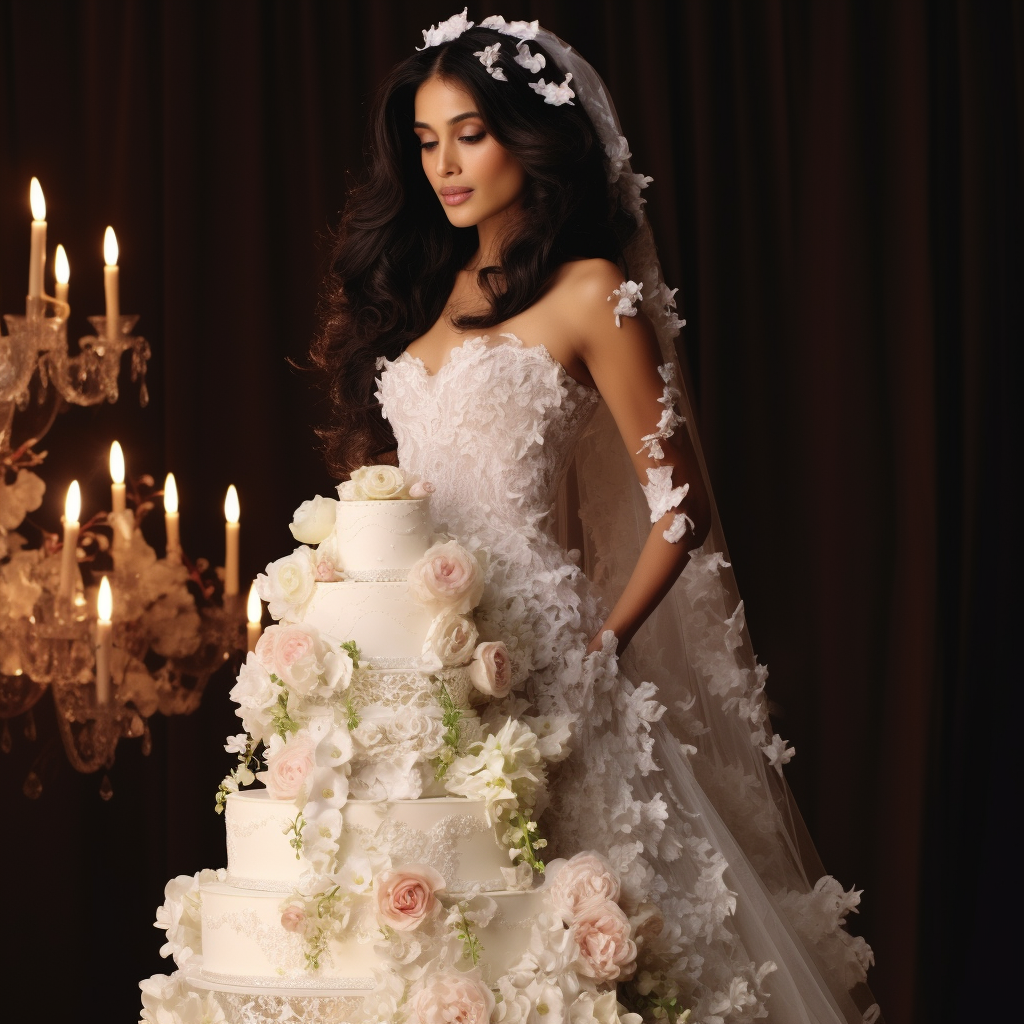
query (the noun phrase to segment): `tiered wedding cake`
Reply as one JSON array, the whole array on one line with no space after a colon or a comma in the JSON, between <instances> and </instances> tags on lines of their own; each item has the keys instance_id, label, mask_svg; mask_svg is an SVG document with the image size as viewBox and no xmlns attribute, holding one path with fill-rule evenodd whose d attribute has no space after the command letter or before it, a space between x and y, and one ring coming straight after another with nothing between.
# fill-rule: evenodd
<instances>
[{"instance_id":1,"label":"tiered wedding cake","mask_svg":"<svg viewBox=\"0 0 1024 1024\"><path fill-rule=\"evenodd\" d=\"M501 641L480 641L472 613L483 596L486 568L453 538L435 536L429 514L429 484L411 480L392 466L362 468L339 488L339 500L317 497L299 507L290 529L302 546L268 567L257 583L276 624L266 629L231 690L247 733L228 739L240 762L216 794L227 832L227 868L173 879L157 918L179 971L143 982L143 1021L330 1022L443 1022L632 1021L616 1000L616 982L632 976L637 951L631 923L618 905L619 880L605 860L591 853L543 866L537 821L546 803L547 764L567 755L567 724L528 716L513 694L508 654Z\"/></svg>"}]
</instances>

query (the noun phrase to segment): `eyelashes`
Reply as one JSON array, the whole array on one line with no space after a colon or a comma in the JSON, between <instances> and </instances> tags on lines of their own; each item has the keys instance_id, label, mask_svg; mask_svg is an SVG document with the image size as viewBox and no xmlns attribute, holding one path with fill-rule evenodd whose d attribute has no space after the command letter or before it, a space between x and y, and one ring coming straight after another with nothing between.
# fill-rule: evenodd
<instances>
[{"instance_id":1,"label":"eyelashes","mask_svg":"<svg viewBox=\"0 0 1024 1024\"><path fill-rule=\"evenodd\" d=\"M470 144L475 144L483 140L486 136L487 132L481 132L477 134L468 136L460 136L458 139L459 142ZM419 148L423 151L430 151L438 145L435 140L430 142L420 142Z\"/></svg>"}]
</instances>

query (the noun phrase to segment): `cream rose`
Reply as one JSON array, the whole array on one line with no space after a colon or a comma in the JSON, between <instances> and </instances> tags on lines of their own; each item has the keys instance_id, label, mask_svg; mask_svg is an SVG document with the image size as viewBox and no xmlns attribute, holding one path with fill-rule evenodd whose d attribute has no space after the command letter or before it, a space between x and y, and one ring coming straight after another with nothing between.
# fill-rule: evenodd
<instances>
[{"instance_id":1,"label":"cream rose","mask_svg":"<svg viewBox=\"0 0 1024 1024\"><path fill-rule=\"evenodd\" d=\"M410 570L408 580L412 592L417 599L427 604L438 605L454 612L463 613L471 611L479 602L483 592L484 582L480 567L473 555L455 541L435 543Z\"/></svg>"},{"instance_id":2,"label":"cream rose","mask_svg":"<svg viewBox=\"0 0 1024 1024\"><path fill-rule=\"evenodd\" d=\"M620 894L620 881L617 873L608 861L597 853L585 852L576 855L563 864L553 878L549 892L551 900L559 911L569 918L577 916L590 904L600 904L607 901L616 902Z\"/></svg>"},{"instance_id":3,"label":"cream rose","mask_svg":"<svg viewBox=\"0 0 1024 1024\"><path fill-rule=\"evenodd\" d=\"M415 994L410 1003L414 1019L423 1024L487 1024L495 1005L494 995L479 977L447 972L437 976Z\"/></svg>"},{"instance_id":4,"label":"cream rose","mask_svg":"<svg viewBox=\"0 0 1024 1024\"><path fill-rule=\"evenodd\" d=\"M478 631L472 620L461 614L446 610L433 620L424 642L424 659L435 664L439 662L441 667L450 667L463 665L471 659L478 639Z\"/></svg>"},{"instance_id":5,"label":"cream rose","mask_svg":"<svg viewBox=\"0 0 1024 1024\"><path fill-rule=\"evenodd\" d=\"M475 688L481 692L498 699L504 698L510 692L512 681L511 661L507 649L501 641L490 641L479 644L475 649L469 671L470 679Z\"/></svg>"},{"instance_id":6,"label":"cream rose","mask_svg":"<svg viewBox=\"0 0 1024 1024\"><path fill-rule=\"evenodd\" d=\"M266 787L273 799L295 800L303 793L307 782L315 769L315 742L308 734L298 733L283 741L276 733L271 739L266 755L267 770L256 776Z\"/></svg>"},{"instance_id":7,"label":"cream rose","mask_svg":"<svg viewBox=\"0 0 1024 1024\"><path fill-rule=\"evenodd\" d=\"M407 496L405 476L399 468L387 465L375 465L357 469L351 475L351 481L363 494L366 500L384 500L401 498Z\"/></svg>"},{"instance_id":8,"label":"cream rose","mask_svg":"<svg viewBox=\"0 0 1024 1024\"><path fill-rule=\"evenodd\" d=\"M411 931L436 914L441 907L434 893L445 890L445 880L436 870L426 865L409 865L399 870L385 871L374 880L374 891L379 921L397 931Z\"/></svg>"},{"instance_id":9,"label":"cream rose","mask_svg":"<svg viewBox=\"0 0 1024 1024\"><path fill-rule=\"evenodd\" d=\"M276 619L295 619L299 616L303 607L312 594L316 568L316 556L312 549L304 545L296 549L292 554L268 564L265 573L257 575L256 584L259 595L268 605L269 612Z\"/></svg>"},{"instance_id":10,"label":"cream rose","mask_svg":"<svg viewBox=\"0 0 1024 1024\"><path fill-rule=\"evenodd\" d=\"M634 973L636 965L637 947L631 936L630 924L625 914L614 902L607 901L603 903L592 903L584 907L573 923L574 932L580 953L575 965L580 972L600 983L628 979Z\"/></svg>"},{"instance_id":11,"label":"cream rose","mask_svg":"<svg viewBox=\"0 0 1024 1024\"><path fill-rule=\"evenodd\" d=\"M315 545L326 539L334 529L338 502L334 499L318 495L304 502L295 510L289 528L295 540L302 544Z\"/></svg>"}]
</instances>

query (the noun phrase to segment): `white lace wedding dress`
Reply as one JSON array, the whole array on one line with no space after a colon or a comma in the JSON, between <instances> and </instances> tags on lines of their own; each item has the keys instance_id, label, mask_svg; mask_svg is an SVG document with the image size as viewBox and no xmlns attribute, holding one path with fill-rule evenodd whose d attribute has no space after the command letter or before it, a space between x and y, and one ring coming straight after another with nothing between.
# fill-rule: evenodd
<instances>
[{"instance_id":1,"label":"white lace wedding dress","mask_svg":"<svg viewBox=\"0 0 1024 1024\"><path fill-rule=\"evenodd\" d=\"M680 650L668 650L641 632L620 661L612 646L586 656L586 646L603 621L606 598L582 572L580 552L566 552L557 540L557 494L589 425L607 413L596 392L570 378L538 340L502 335L468 340L434 376L410 354L380 363L379 398L397 437L399 464L436 486L430 504L438 525L487 558L487 587L477 615L482 638L504 640L514 661L514 699L529 701L540 715L569 715L573 721L573 753L551 781L552 802L540 819L552 857L592 848L605 853L622 875L626 899L650 924L641 948L640 969L678 987L680 1007L691 1007L690 1022L817 1022L879 1019L864 981L871 954L863 940L847 934L842 922L860 898L820 872L782 778L781 767L791 752L771 731L763 694L766 671L753 660L726 560L707 543L694 553L666 608L679 618ZM614 558L614 540L595 541L596 496L603 494L593 464L583 490L588 540L609 550L590 559L600 568ZM603 493L605 510L629 502L627 495Z\"/></svg>"}]
</instances>

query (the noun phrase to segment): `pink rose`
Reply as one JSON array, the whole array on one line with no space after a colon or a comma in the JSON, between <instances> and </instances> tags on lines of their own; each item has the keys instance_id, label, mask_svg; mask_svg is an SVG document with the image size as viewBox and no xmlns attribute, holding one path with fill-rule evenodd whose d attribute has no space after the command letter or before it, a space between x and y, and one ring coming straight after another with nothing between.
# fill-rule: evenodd
<instances>
[{"instance_id":1,"label":"pink rose","mask_svg":"<svg viewBox=\"0 0 1024 1024\"><path fill-rule=\"evenodd\" d=\"M495 1005L494 995L479 977L448 972L435 977L412 997L411 1004L414 1019L423 1024L487 1024Z\"/></svg>"},{"instance_id":2,"label":"pink rose","mask_svg":"<svg viewBox=\"0 0 1024 1024\"><path fill-rule=\"evenodd\" d=\"M409 489L409 497L415 499L421 499L427 497L436 490L434 485L427 481L419 481L412 484Z\"/></svg>"},{"instance_id":3,"label":"pink rose","mask_svg":"<svg viewBox=\"0 0 1024 1024\"><path fill-rule=\"evenodd\" d=\"M620 894L620 883L618 875L608 861L595 852L585 852L576 855L564 863L553 879L549 891L551 900L563 915L571 919L581 912L588 904L603 903L607 901L616 902Z\"/></svg>"},{"instance_id":4,"label":"pink rose","mask_svg":"<svg viewBox=\"0 0 1024 1024\"><path fill-rule=\"evenodd\" d=\"M297 734L284 742L275 734L272 738L266 756L267 770L257 774L257 778L266 786L272 798L294 800L300 795L315 766L315 741L307 734Z\"/></svg>"},{"instance_id":5,"label":"pink rose","mask_svg":"<svg viewBox=\"0 0 1024 1024\"><path fill-rule=\"evenodd\" d=\"M282 913L281 920L282 927L289 932L300 933L304 930L306 915L302 906L294 904L289 904Z\"/></svg>"},{"instance_id":6,"label":"pink rose","mask_svg":"<svg viewBox=\"0 0 1024 1024\"><path fill-rule=\"evenodd\" d=\"M260 663L284 685L300 696L308 696L318 685L323 693L338 687L343 689L348 686L351 674L351 661L346 655L338 656L313 627L296 624L276 624L265 630L256 644L255 653Z\"/></svg>"},{"instance_id":7,"label":"pink rose","mask_svg":"<svg viewBox=\"0 0 1024 1024\"><path fill-rule=\"evenodd\" d=\"M581 973L600 983L629 979L634 972L636 965L637 947L631 936L630 922L615 902L607 901L586 906L573 923L575 936L580 952L576 965Z\"/></svg>"},{"instance_id":8,"label":"pink rose","mask_svg":"<svg viewBox=\"0 0 1024 1024\"><path fill-rule=\"evenodd\" d=\"M512 681L512 673L510 657L504 643L497 641L490 641L479 644L475 649L469 671L471 683L481 692L498 699L504 698L510 692Z\"/></svg>"},{"instance_id":9,"label":"pink rose","mask_svg":"<svg viewBox=\"0 0 1024 1024\"><path fill-rule=\"evenodd\" d=\"M334 582L337 578L337 573L333 562L323 557L316 565L315 576L316 581L321 582Z\"/></svg>"},{"instance_id":10,"label":"pink rose","mask_svg":"<svg viewBox=\"0 0 1024 1024\"><path fill-rule=\"evenodd\" d=\"M437 604L460 613L469 612L478 604L483 592L484 581L480 567L473 555L455 541L434 544L410 570L408 580L415 598L428 604Z\"/></svg>"},{"instance_id":11,"label":"pink rose","mask_svg":"<svg viewBox=\"0 0 1024 1024\"><path fill-rule=\"evenodd\" d=\"M415 929L425 920L436 914L440 905L434 893L445 889L445 880L436 870L426 865L410 865L402 869L384 872L375 879L374 888L379 919L396 931L407 931Z\"/></svg>"}]
</instances>

